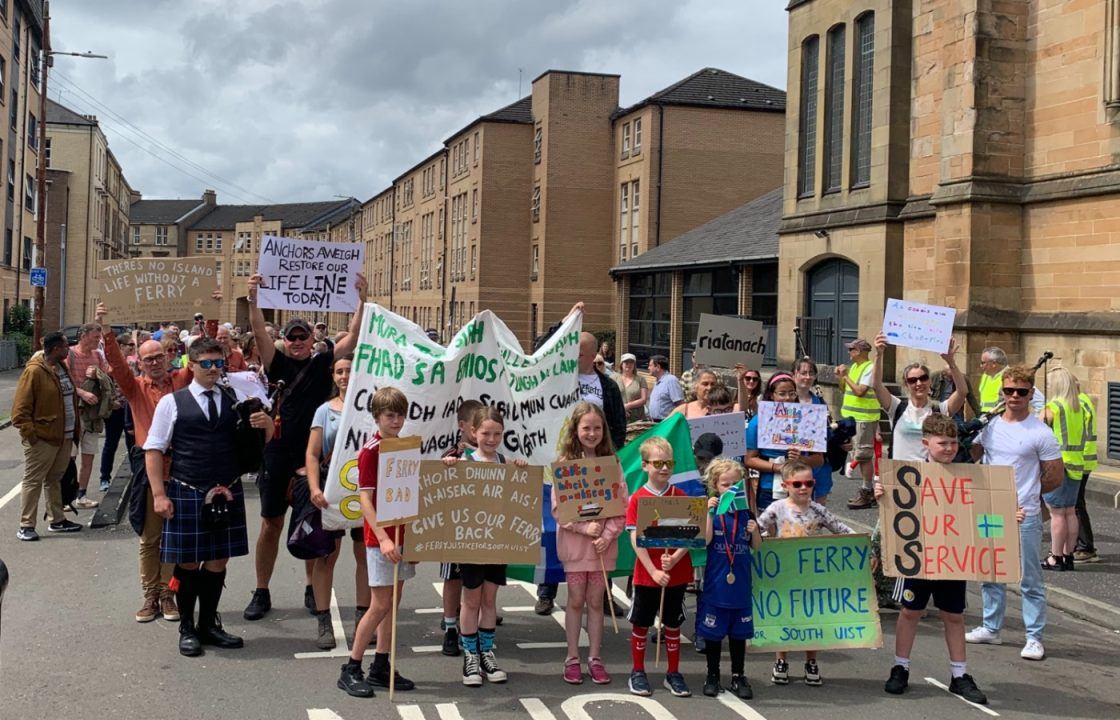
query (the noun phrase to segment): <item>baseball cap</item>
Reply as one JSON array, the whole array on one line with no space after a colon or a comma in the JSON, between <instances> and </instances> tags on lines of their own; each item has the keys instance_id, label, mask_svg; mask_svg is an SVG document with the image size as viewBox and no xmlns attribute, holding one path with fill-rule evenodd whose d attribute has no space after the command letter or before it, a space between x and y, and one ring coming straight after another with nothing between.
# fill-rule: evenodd
<instances>
[{"instance_id":1,"label":"baseball cap","mask_svg":"<svg viewBox=\"0 0 1120 720\"><path fill-rule=\"evenodd\" d=\"M632 361L636 363L636 356L631 353L624 353L619 360L620 364L628 361Z\"/></svg>"},{"instance_id":2,"label":"baseball cap","mask_svg":"<svg viewBox=\"0 0 1120 720\"><path fill-rule=\"evenodd\" d=\"M293 330L299 328L305 330L309 335L311 332L311 327L306 320L299 318L294 318L287 322L283 329L282 336L285 337Z\"/></svg>"},{"instance_id":3,"label":"baseball cap","mask_svg":"<svg viewBox=\"0 0 1120 720\"><path fill-rule=\"evenodd\" d=\"M713 433L703 433L697 439L694 444L693 449L694 456L700 459L709 461L722 454L723 450L723 443L721 438L717 435Z\"/></svg>"},{"instance_id":4,"label":"baseball cap","mask_svg":"<svg viewBox=\"0 0 1120 720\"><path fill-rule=\"evenodd\" d=\"M870 351L872 348L871 344L865 339L860 338L846 344L845 347L850 350L855 349L855 350Z\"/></svg>"}]
</instances>

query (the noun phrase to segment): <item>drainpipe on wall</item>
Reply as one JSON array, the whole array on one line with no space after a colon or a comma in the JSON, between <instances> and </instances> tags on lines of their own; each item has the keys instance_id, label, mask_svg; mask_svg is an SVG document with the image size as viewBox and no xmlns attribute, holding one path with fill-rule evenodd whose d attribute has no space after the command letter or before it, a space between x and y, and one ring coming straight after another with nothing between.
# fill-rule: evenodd
<instances>
[{"instance_id":1,"label":"drainpipe on wall","mask_svg":"<svg viewBox=\"0 0 1120 720\"><path fill-rule=\"evenodd\" d=\"M658 162L657 199L657 206L656 215L657 227L655 235L655 247L660 245L661 229L661 221L662 209L661 205L664 161L664 147L663 143L664 131L664 109L662 105L657 105L659 115Z\"/></svg>"}]
</instances>

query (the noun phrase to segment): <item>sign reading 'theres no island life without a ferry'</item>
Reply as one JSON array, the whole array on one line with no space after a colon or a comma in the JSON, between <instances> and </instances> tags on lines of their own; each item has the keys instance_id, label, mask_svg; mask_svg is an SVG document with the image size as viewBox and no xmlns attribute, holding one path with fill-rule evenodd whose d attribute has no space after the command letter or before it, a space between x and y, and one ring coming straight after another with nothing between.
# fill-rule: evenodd
<instances>
[{"instance_id":1,"label":"sign reading 'theres no island life without a ferry'","mask_svg":"<svg viewBox=\"0 0 1120 720\"><path fill-rule=\"evenodd\" d=\"M737 364L756 369L761 367L766 348L766 333L761 322L738 317L701 314L695 346L695 361L700 364L715 367L733 367Z\"/></svg>"}]
</instances>

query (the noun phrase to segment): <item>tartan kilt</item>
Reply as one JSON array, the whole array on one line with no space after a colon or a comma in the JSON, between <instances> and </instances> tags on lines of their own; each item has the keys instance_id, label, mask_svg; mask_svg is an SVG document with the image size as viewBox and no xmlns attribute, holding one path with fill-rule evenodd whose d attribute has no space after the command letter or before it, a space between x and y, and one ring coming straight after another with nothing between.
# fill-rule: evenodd
<instances>
[{"instance_id":1,"label":"tartan kilt","mask_svg":"<svg viewBox=\"0 0 1120 720\"><path fill-rule=\"evenodd\" d=\"M248 555L248 543L243 485L238 481L231 489L234 499L231 508L231 521L229 527L216 531L211 531L203 527L201 517L205 493L186 486L178 482L171 481L166 484L167 495L173 505L174 513L171 519L165 520L161 540L160 562L171 563L194 563Z\"/></svg>"}]
</instances>

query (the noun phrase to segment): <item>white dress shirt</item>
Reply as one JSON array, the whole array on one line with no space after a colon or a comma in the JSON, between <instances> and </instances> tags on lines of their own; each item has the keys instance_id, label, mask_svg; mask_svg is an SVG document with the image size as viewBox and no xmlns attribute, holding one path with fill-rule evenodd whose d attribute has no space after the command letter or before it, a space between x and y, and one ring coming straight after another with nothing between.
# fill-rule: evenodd
<instances>
[{"instance_id":1,"label":"white dress shirt","mask_svg":"<svg viewBox=\"0 0 1120 720\"><path fill-rule=\"evenodd\" d=\"M173 393L169 393L161 398L157 405L145 445L143 450L158 450L162 452L166 452L171 442L174 426L177 420L177 408ZM208 399L204 393L208 391L199 384L197 380L193 380L187 387L190 393L198 404L204 416L209 419L209 408ZM214 401L220 417L222 403L221 390L215 385L212 389Z\"/></svg>"}]
</instances>

